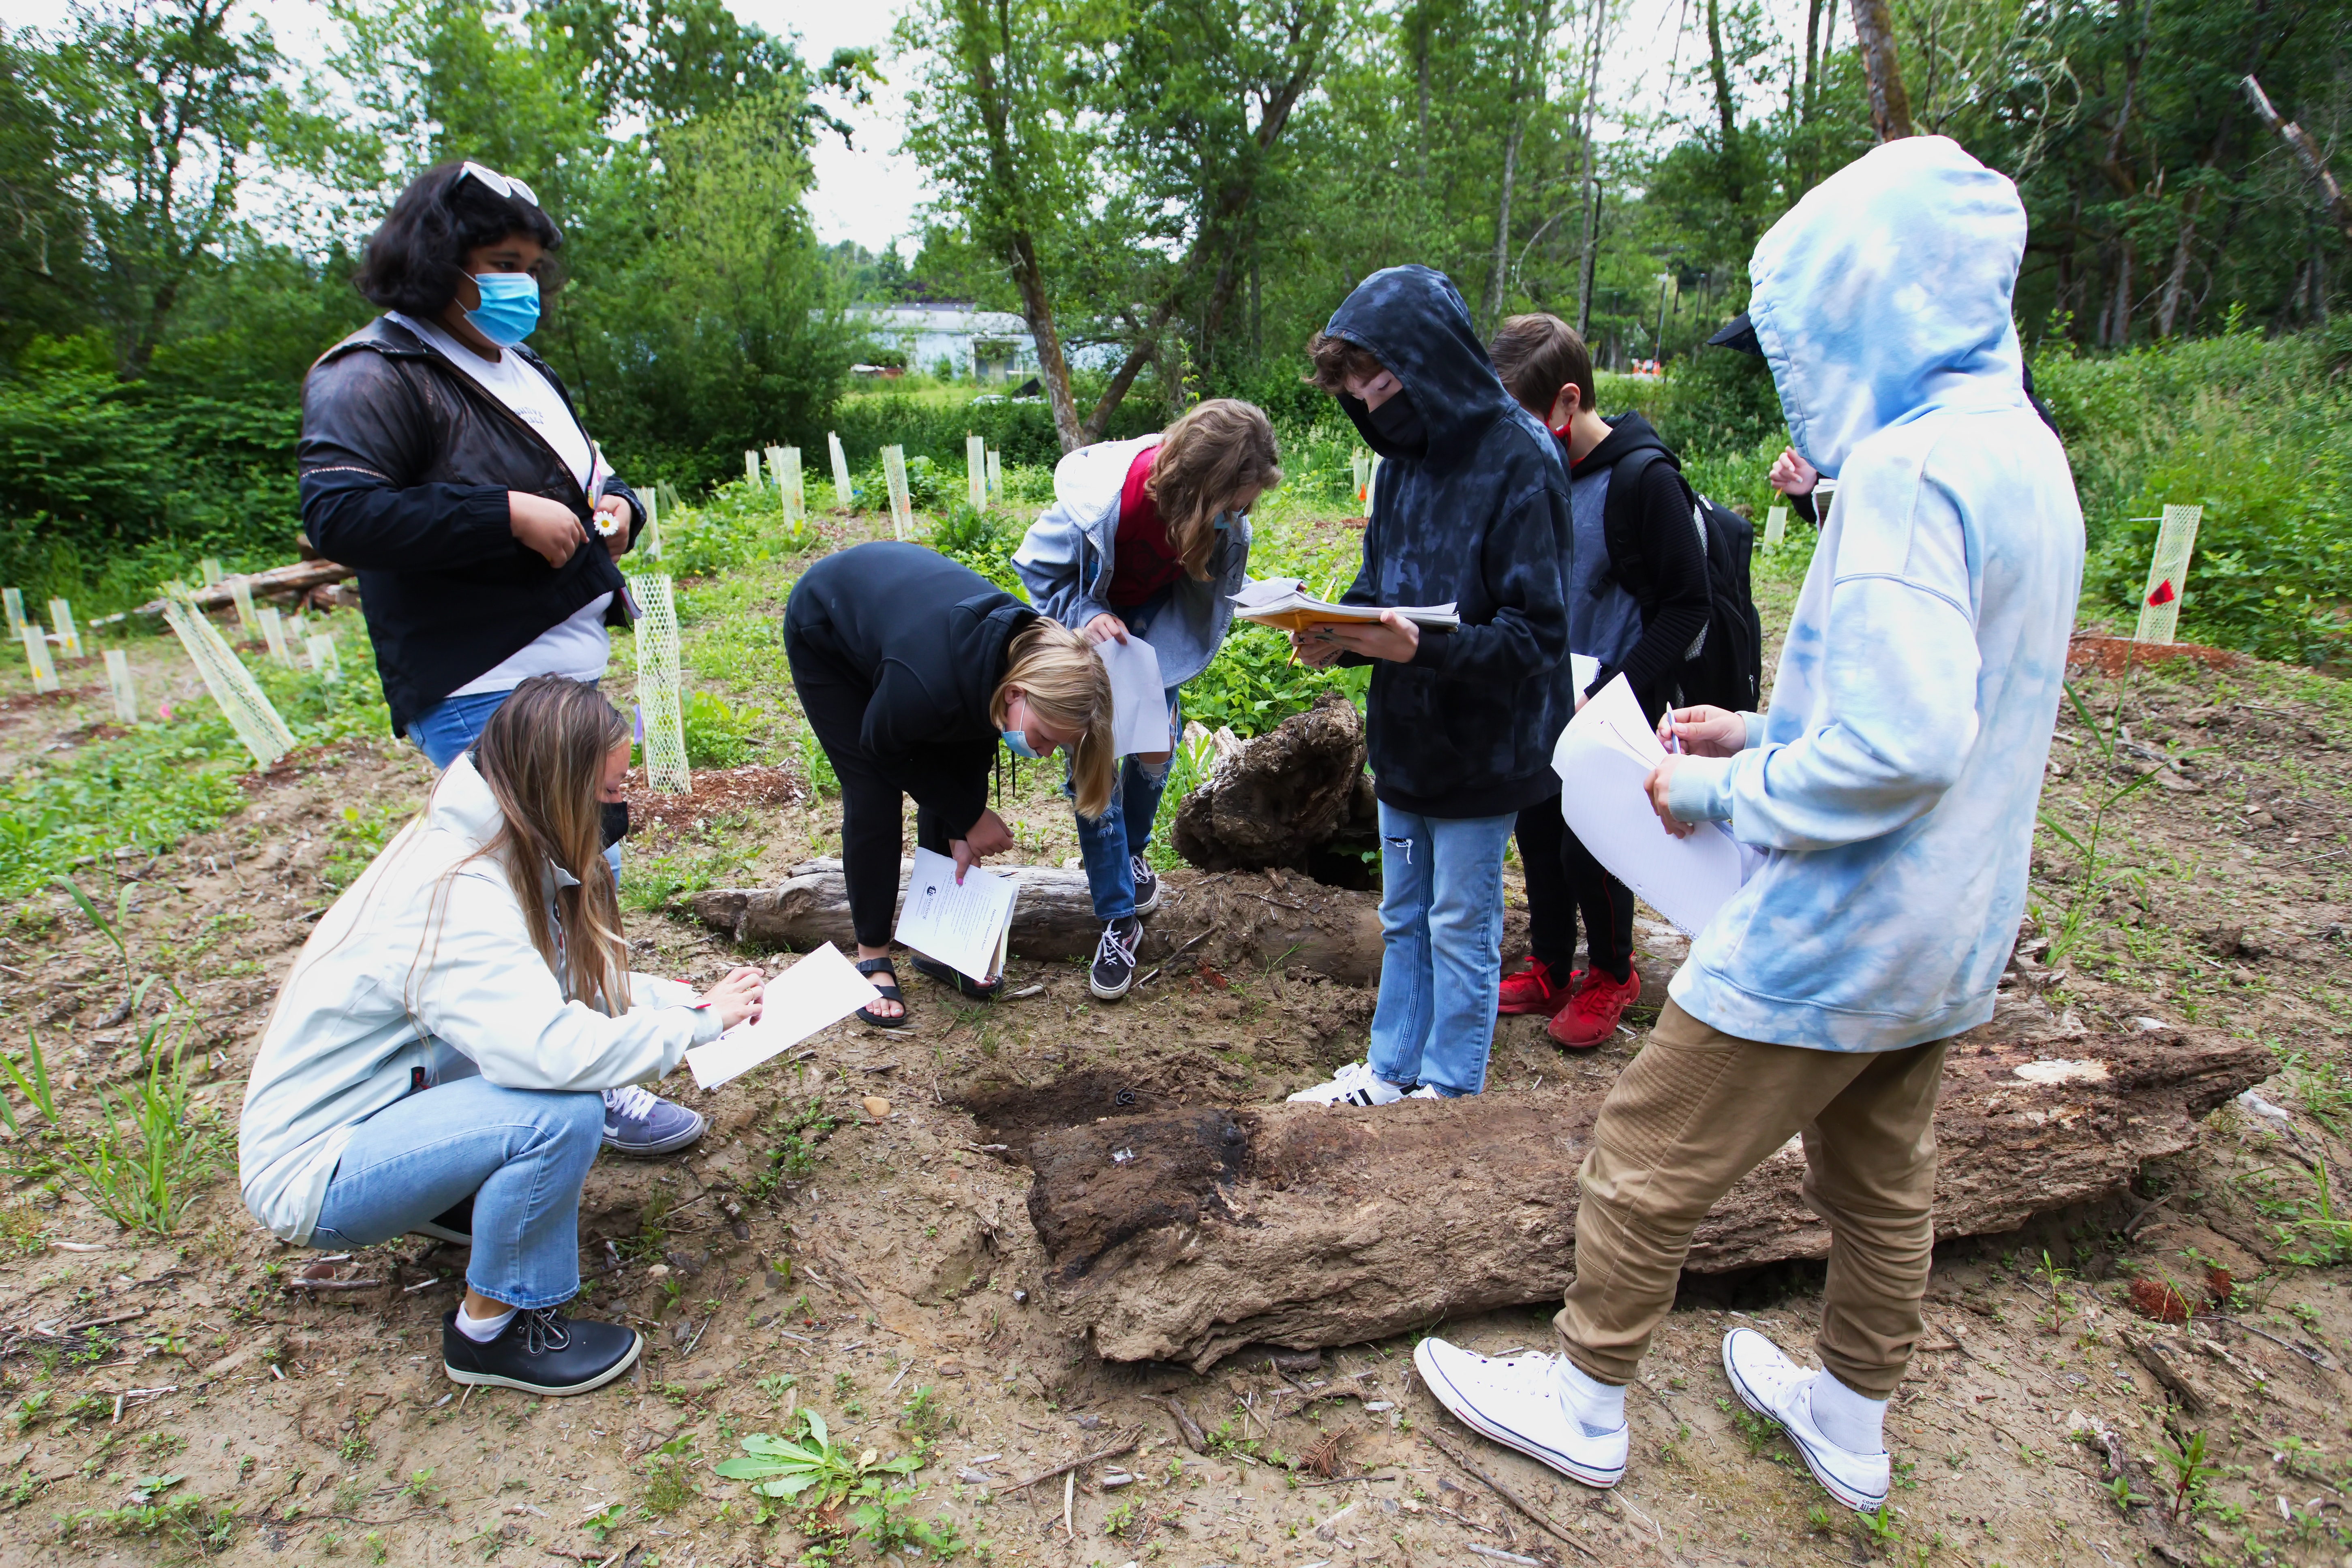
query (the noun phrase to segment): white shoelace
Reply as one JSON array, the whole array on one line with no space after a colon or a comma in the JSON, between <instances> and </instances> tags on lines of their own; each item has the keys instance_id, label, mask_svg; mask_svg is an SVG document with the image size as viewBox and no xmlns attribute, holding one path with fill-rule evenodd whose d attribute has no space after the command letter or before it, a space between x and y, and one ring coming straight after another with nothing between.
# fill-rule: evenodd
<instances>
[{"instance_id":1,"label":"white shoelace","mask_svg":"<svg viewBox=\"0 0 2352 1568\"><path fill-rule=\"evenodd\" d=\"M604 1091L604 1098L607 1109L620 1115L641 1121L649 1120L659 1101L657 1097L641 1086L632 1084Z\"/></svg>"},{"instance_id":2,"label":"white shoelace","mask_svg":"<svg viewBox=\"0 0 2352 1568\"><path fill-rule=\"evenodd\" d=\"M1115 955L1128 967L1132 968L1134 964L1134 938L1121 936L1118 921L1107 923L1098 945L1097 959L1097 963Z\"/></svg>"}]
</instances>

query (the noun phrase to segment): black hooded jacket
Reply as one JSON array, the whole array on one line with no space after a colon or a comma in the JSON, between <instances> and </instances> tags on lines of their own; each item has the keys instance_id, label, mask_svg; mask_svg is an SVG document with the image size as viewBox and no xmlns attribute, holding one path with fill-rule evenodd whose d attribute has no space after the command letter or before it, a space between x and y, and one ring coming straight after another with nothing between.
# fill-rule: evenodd
<instances>
[{"instance_id":1,"label":"black hooded jacket","mask_svg":"<svg viewBox=\"0 0 2352 1568\"><path fill-rule=\"evenodd\" d=\"M810 660L834 679L868 694L857 744L892 783L937 815L950 838L964 837L986 807L986 789L1001 735L990 708L1006 667L1008 641L1039 613L967 567L920 545L886 541L862 544L819 560L800 577L788 598L783 629L797 679Z\"/></svg>"},{"instance_id":2,"label":"black hooded jacket","mask_svg":"<svg viewBox=\"0 0 2352 1568\"><path fill-rule=\"evenodd\" d=\"M1354 399L1340 400L1382 463L1363 543L1363 563L1343 603L1414 605L1455 601L1464 625L1453 634L1424 634L1411 663L1374 660L1370 700L1370 756L1379 799L1401 810L1448 819L1512 813L1558 791L1551 750L1572 712L1564 569L1572 543L1568 485L1556 438L1511 398L1496 374L1457 289L1438 271L1407 265L1372 274L1344 300L1325 331L1363 347L1399 380L1427 428L1423 449L1406 452L1380 434Z\"/></svg>"}]
</instances>

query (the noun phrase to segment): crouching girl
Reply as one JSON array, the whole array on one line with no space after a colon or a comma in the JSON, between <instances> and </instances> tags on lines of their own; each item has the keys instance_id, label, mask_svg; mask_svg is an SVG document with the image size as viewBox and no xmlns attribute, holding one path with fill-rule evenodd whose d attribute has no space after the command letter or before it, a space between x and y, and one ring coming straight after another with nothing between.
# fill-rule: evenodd
<instances>
[{"instance_id":1,"label":"crouching girl","mask_svg":"<svg viewBox=\"0 0 2352 1568\"><path fill-rule=\"evenodd\" d=\"M667 1075L688 1048L759 1013L761 971L740 968L699 998L680 984L627 972L615 888L602 850L604 806L619 802L630 756L629 724L590 684L548 674L523 680L436 784L427 805L323 916L281 990L250 1078L240 1126L240 1181L247 1208L281 1240L340 1251L416 1232L471 1247L464 1303L443 1320L444 1368L454 1381L554 1395L583 1393L613 1381L635 1361L643 1342L632 1328L565 1317L579 1285L576 1225L581 1189L604 1136L603 1090Z\"/></svg>"}]
</instances>

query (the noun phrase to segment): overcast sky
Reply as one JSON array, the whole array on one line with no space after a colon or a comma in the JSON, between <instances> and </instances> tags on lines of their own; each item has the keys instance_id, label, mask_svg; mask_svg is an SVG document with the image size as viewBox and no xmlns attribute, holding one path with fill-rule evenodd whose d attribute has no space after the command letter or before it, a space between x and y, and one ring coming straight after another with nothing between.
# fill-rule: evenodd
<instances>
[{"instance_id":1,"label":"overcast sky","mask_svg":"<svg viewBox=\"0 0 2352 1568\"><path fill-rule=\"evenodd\" d=\"M841 114L856 131L854 151L831 135L821 140L813 153L816 184L809 203L817 235L827 242L851 237L874 249L913 233L917 213L928 194L921 169L898 149L903 99L895 81L877 90L873 106ZM1690 43L1675 44L1689 0L1631 0L1603 75L1602 101L1624 106L1635 117L1654 116L1666 107L1666 85L1671 67L1691 65ZM805 58L820 65L839 47L870 47L883 52L886 73L897 76L887 56L891 27L904 6L894 0L727 0L740 19L798 39ZM246 9L268 20L282 50L299 61L317 61L327 52L331 24L316 0L246 0ZM16 26L56 27L67 17L67 0L6 0L5 21ZM1768 9L1784 13L1803 0L1768 0Z\"/></svg>"}]
</instances>

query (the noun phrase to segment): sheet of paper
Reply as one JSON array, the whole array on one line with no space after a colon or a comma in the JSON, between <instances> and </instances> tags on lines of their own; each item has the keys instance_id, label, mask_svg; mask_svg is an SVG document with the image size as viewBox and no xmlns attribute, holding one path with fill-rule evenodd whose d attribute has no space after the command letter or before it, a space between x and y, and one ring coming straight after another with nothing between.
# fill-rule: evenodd
<instances>
[{"instance_id":1,"label":"sheet of paper","mask_svg":"<svg viewBox=\"0 0 2352 1568\"><path fill-rule=\"evenodd\" d=\"M1110 676L1113 700L1115 754L1121 756L1170 750L1168 708L1156 652L1148 642L1131 634L1124 643L1109 638L1095 646Z\"/></svg>"},{"instance_id":2,"label":"sheet of paper","mask_svg":"<svg viewBox=\"0 0 2352 1568\"><path fill-rule=\"evenodd\" d=\"M1580 693L1587 692L1600 672L1601 661L1592 656L1571 653L1570 657L1575 690Z\"/></svg>"},{"instance_id":3,"label":"sheet of paper","mask_svg":"<svg viewBox=\"0 0 2352 1568\"><path fill-rule=\"evenodd\" d=\"M872 984L829 942L814 950L764 985L761 1019L737 1025L710 1044L690 1048L685 1058L700 1089L710 1090L764 1062L876 999Z\"/></svg>"},{"instance_id":4,"label":"sheet of paper","mask_svg":"<svg viewBox=\"0 0 2352 1568\"><path fill-rule=\"evenodd\" d=\"M974 866L958 885L953 859L919 847L915 850L895 938L901 943L979 981L987 981L998 972L1018 890L1016 879Z\"/></svg>"},{"instance_id":5,"label":"sheet of paper","mask_svg":"<svg viewBox=\"0 0 2352 1568\"><path fill-rule=\"evenodd\" d=\"M1677 838L1664 831L1650 803L1645 785L1649 772L1664 754L1622 675L1593 697L1568 725L1555 749L1553 766L1563 781L1562 815L1569 827L1605 868L1686 935L1696 937L1740 886L1749 867L1739 845L1720 824L1703 824L1688 837Z\"/></svg>"}]
</instances>

